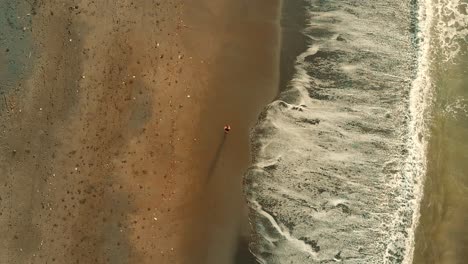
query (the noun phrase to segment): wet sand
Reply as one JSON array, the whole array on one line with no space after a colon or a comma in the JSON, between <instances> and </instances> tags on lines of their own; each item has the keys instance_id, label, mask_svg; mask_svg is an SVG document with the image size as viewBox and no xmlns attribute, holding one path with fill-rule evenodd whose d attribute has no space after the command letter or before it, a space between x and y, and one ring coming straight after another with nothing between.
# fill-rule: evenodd
<instances>
[{"instance_id":1,"label":"wet sand","mask_svg":"<svg viewBox=\"0 0 468 264\"><path fill-rule=\"evenodd\" d=\"M202 107L202 118L199 128L201 144L197 146L198 153L203 153L211 162L198 162L201 171L210 172L201 192L201 197L198 201L197 211L202 212L196 220L199 228L191 229L189 245L199 243L201 237L205 238L202 243L208 243L208 251L195 248L197 263L229 263L238 243L247 237L249 229L246 210L242 195L242 175L250 164L249 129L254 125L261 110L276 94L278 86L277 82L278 64L277 52L279 44L278 37L278 1L217 1L215 6L210 0L205 0L188 7L193 9L188 14L212 14L207 16L191 16L188 21L193 27L192 34L201 35L204 41L197 50L217 50L216 55L207 64L212 75L208 84L213 94L206 97L205 103ZM225 123L229 123L233 129L226 138L219 130Z\"/></svg>"},{"instance_id":2,"label":"wet sand","mask_svg":"<svg viewBox=\"0 0 468 264\"><path fill-rule=\"evenodd\" d=\"M275 95L277 86L278 4L267 0L247 1L199 1L189 4L179 1L66 1L57 1L5 2L9 13L2 35L9 36L2 44L1 59L8 65L0 69L3 82L2 92L0 149L0 233L5 234L0 241L0 262L11 263L231 263L239 238L248 230L241 186L243 173L249 165L249 131L262 107ZM230 123L234 130L225 138L222 129L225 123Z\"/></svg>"},{"instance_id":3,"label":"wet sand","mask_svg":"<svg viewBox=\"0 0 468 264\"><path fill-rule=\"evenodd\" d=\"M468 93L466 86L468 79L466 72L468 68L468 45L462 46L464 52L460 52L458 60L447 62L441 59L435 61L432 74L434 89L434 105L432 111L430 134L427 162L428 169L425 182L423 199L421 205L419 224L416 231L416 244L413 264L460 264L465 263L468 256L468 232L467 228L468 218L468 165L467 161L468 153L468 110L466 104Z\"/></svg>"}]
</instances>

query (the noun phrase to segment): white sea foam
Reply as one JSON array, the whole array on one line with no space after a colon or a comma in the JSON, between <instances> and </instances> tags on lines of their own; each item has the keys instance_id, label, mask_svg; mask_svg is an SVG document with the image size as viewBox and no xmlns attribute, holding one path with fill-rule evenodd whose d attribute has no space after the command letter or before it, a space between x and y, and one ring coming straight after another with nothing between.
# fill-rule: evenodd
<instances>
[{"instance_id":1,"label":"white sea foam","mask_svg":"<svg viewBox=\"0 0 468 264\"><path fill-rule=\"evenodd\" d=\"M428 112L432 99L433 88L431 81L431 67L434 59L441 58L446 62L452 61L460 55L462 42L468 42L468 4L458 0L424 0L420 2L419 15L419 25L420 29L418 37L420 41L420 46L418 60L418 72L411 91L410 100L409 144L408 145L409 155L403 171L406 175L414 180L414 199L410 199L413 208L412 223L408 230L409 235L406 241L406 254L403 263L409 264L413 262L415 231L419 221L420 213L420 205L423 195L424 177L426 173L427 137L422 135L428 135ZM445 107L444 114L456 117L461 113L467 116L468 110L464 98L459 98ZM397 220L393 225L398 225Z\"/></svg>"},{"instance_id":2,"label":"white sea foam","mask_svg":"<svg viewBox=\"0 0 468 264\"><path fill-rule=\"evenodd\" d=\"M273 227L277 230L279 234L295 248L299 251L308 253L311 257L315 257L317 255L316 254L311 247L302 241L298 239L291 235L291 233L284 226L282 227L277 223L273 216L268 213L262 209L261 205L257 202L253 202L254 207L258 213L267 219Z\"/></svg>"},{"instance_id":3,"label":"white sea foam","mask_svg":"<svg viewBox=\"0 0 468 264\"><path fill-rule=\"evenodd\" d=\"M408 188L413 192L403 193L402 202L410 204L412 216L412 220L410 225L406 227L408 235L405 239L406 249L404 259L402 263L409 264L413 262L414 242L414 237L416 228L418 224L420 203L423 195L423 189L426 170L427 134L428 136L427 127L428 116L427 111L431 101L432 95L432 88L430 77L431 47L431 32L433 24L433 10L432 0L425 0L420 2L418 13L418 24L419 28L418 35L419 46L417 74L412 86L409 99L409 120L406 145L409 154L406 159L404 166L394 183L395 185L408 184ZM402 203L402 207L396 214L392 224L394 231L401 223L402 219L405 215L404 210L407 210ZM392 242L387 247L384 259L389 259L389 253L400 238L397 233L391 237Z\"/></svg>"},{"instance_id":4,"label":"white sea foam","mask_svg":"<svg viewBox=\"0 0 468 264\"><path fill-rule=\"evenodd\" d=\"M466 45L468 42L468 2L461 0L434 0L434 2L424 1L424 5L430 5L431 10L434 22L435 22L434 34L438 41L437 45L440 46L444 61L449 61L455 59L461 50L462 41Z\"/></svg>"},{"instance_id":5,"label":"white sea foam","mask_svg":"<svg viewBox=\"0 0 468 264\"><path fill-rule=\"evenodd\" d=\"M257 239L250 249L262 263L276 264L289 262L306 263L345 261L349 263L401 263L410 259L412 255L413 232L416 222L425 166L424 155L425 143L423 118L430 89L424 75L425 60L421 60L416 68L413 63L415 49L408 33L411 19L408 2L404 1L390 2L383 0L364 1L358 8L350 1L311 1L308 24L304 32L310 39L310 46L296 59L294 76L277 100L268 106L253 133L254 165L246 176L246 191L251 208ZM422 54L429 40L425 38L420 47Z\"/></svg>"},{"instance_id":6,"label":"white sea foam","mask_svg":"<svg viewBox=\"0 0 468 264\"><path fill-rule=\"evenodd\" d=\"M451 103L445 106L444 111L445 114L449 117L457 119L462 117L467 118L468 118L468 100L463 98L457 98Z\"/></svg>"}]
</instances>

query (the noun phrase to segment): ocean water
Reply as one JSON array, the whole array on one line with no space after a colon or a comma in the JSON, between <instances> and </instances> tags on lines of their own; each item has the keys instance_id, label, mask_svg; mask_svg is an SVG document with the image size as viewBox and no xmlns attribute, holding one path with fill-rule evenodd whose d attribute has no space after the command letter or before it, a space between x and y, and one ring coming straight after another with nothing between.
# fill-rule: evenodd
<instances>
[{"instance_id":1,"label":"ocean water","mask_svg":"<svg viewBox=\"0 0 468 264\"><path fill-rule=\"evenodd\" d=\"M446 114L455 111L461 116L457 124L466 132L466 56L462 58L466 41L466 2L454 0L387 1L383 0L363 1L333 1L305 0L290 1L303 6L305 16L304 27L299 31L306 38L304 51L295 58L293 75L283 84L276 100L266 107L252 133L254 163L245 177L245 188L250 208L254 237L250 249L260 263L412 263L415 252L415 233L420 217L424 220L426 212L420 208L425 186L426 172L430 166L434 125L439 97L443 96L434 80L435 62L443 57L446 62L460 59L457 65L459 79L450 85L461 94L440 105ZM464 187L459 188L466 192L466 168L458 171L459 176L465 177ZM467 142L463 135L458 134L456 141ZM284 38L283 47L288 47L288 39ZM466 146L461 150L466 161ZM446 12L444 18L438 16L442 12ZM467 219L465 214L458 223ZM458 262L433 262L438 263L462 263ZM284 2L285 8L292 3ZM459 11L450 12L450 7ZM283 31L290 30L284 25Z\"/></svg>"}]
</instances>

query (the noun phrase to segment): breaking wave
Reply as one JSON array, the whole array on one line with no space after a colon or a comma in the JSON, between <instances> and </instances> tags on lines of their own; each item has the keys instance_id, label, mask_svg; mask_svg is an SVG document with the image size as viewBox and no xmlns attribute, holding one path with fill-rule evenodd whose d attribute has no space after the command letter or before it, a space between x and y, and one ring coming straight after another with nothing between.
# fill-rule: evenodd
<instances>
[{"instance_id":1,"label":"breaking wave","mask_svg":"<svg viewBox=\"0 0 468 264\"><path fill-rule=\"evenodd\" d=\"M254 164L245 176L246 182L245 188L251 210L250 218L255 230L255 236L250 248L260 263L326 263L346 260L346 263L411 263L413 248L414 233L417 223L425 173L426 129L425 117L431 102L431 88L429 72L431 38L430 33L433 20L433 6L429 0L416 3L404 1L361 1L358 5L351 1L309 1L304 7L307 11L307 23L302 33L308 38L307 49L296 58L294 75L275 100L265 109L252 133Z\"/></svg>"}]
</instances>

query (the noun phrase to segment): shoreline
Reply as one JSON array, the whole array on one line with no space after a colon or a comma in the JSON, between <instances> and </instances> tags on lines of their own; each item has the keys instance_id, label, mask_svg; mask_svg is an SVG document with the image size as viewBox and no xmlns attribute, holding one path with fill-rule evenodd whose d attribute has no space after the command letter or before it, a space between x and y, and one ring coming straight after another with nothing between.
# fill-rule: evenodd
<instances>
[{"instance_id":1,"label":"shoreline","mask_svg":"<svg viewBox=\"0 0 468 264\"><path fill-rule=\"evenodd\" d=\"M196 249L200 263L231 263L235 257L239 264L250 256L236 255L236 251L245 252L241 247L249 228L242 187L242 176L250 164L249 133L263 107L272 100L276 93L277 81L277 52L279 44L276 6L269 1L262 0L254 3L241 3L229 1L214 4L210 1L204 1L191 8L199 10L191 14L211 13L211 18L222 18L215 23L206 17L193 17L187 22L197 30L193 33L199 35L204 42L200 43L200 47L208 47L212 50L219 50L212 60L207 60L208 70L212 75L207 84L211 92L205 98L201 114L203 118L198 127L201 145L196 150L200 153L206 153L211 164L200 164L202 170L211 171L210 179L199 186L202 195L195 210L198 217L193 225L198 227L187 235L194 241L188 243L187 248L199 241L199 237L206 237L206 245L200 246L211 251L209 255L201 249ZM227 123L231 125L232 131L224 138L221 128Z\"/></svg>"},{"instance_id":2,"label":"shoreline","mask_svg":"<svg viewBox=\"0 0 468 264\"><path fill-rule=\"evenodd\" d=\"M431 42L431 29L433 21L433 17L431 4L427 1L423 1L415 13L421 32L414 37L421 43L416 49L418 54L416 70L416 74L411 87L408 106L410 119L408 126L408 142L406 146L409 153L404 165L403 171L407 171L415 175L412 189L414 197L408 200L412 203L410 224L407 228L408 236L405 242L405 250L402 263L413 263L414 261L416 242L420 216L420 212L424 194L425 183L428 170L427 166L428 156L428 144L426 133L430 131L424 121L428 116L431 106L432 88L430 72ZM387 252L392 249L387 248Z\"/></svg>"},{"instance_id":3,"label":"shoreline","mask_svg":"<svg viewBox=\"0 0 468 264\"><path fill-rule=\"evenodd\" d=\"M373 165L376 156L383 161L388 153L399 154L399 149L388 144L389 138L400 140L396 133L389 133L385 136L376 130L372 131L371 127L387 128L390 132L395 123L403 124L405 114L398 111L404 102L387 100L388 93L406 99L406 87L410 87L408 72L388 68L379 60L380 50L377 39L392 39L389 32L382 33L375 29L362 27L368 21L374 21L373 12L333 2L310 6L310 25L304 30L310 38L307 43L315 46L303 51L296 67L301 75L291 87L282 93L280 98L265 111L263 121L258 126L254 140L259 154L255 166L247 177L250 181L249 195L258 230L258 244L252 246L256 255L266 261L286 260L305 261L310 258L319 261L334 261L354 258L372 262L382 258L387 245L376 245L365 239L377 235L372 227L381 227L379 223L389 221L383 217L371 220L355 219L362 228L362 235L354 237L345 231L353 229L348 217L353 214L358 215L369 207L375 212L390 211L394 205L389 203L379 207L373 200L391 198L399 192L390 191L379 197L380 186L385 180L385 175ZM411 43L404 26L391 32L399 41L388 41L389 52L399 47L410 47ZM354 75L354 70L362 67L383 74L394 74L403 78L392 86L375 75ZM389 62L411 67L412 63L408 56L389 56ZM346 201L345 210L336 209L336 204L326 208L322 207L332 199ZM406 241L406 230L394 230L398 235L395 248ZM402 10L403 6L391 4L381 14L390 15L392 10ZM338 12L348 7L355 12L356 19ZM364 46L357 36L370 35L375 33L375 39L369 39ZM386 152L372 146L375 141L387 146ZM361 130L352 123L360 122L370 130ZM354 189L346 185L346 181L358 182ZM352 159L352 155L361 155L360 163ZM333 170L347 180L336 179ZM347 34L349 28L364 30ZM393 109L392 115L387 116L384 109ZM408 12L401 14L403 20L410 17ZM381 234L391 234L383 226ZM285 89L287 79L282 78L282 82ZM356 246L347 248L350 242ZM355 250L358 244L363 250ZM398 256L393 247L391 253ZM341 162L334 162L338 156ZM356 55L365 53L370 56ZM334 217L325 217L332 213ZM334 229L325 228L333 225ZM376 113L372 117L369 112Z\"/></svg>"},{"instance_id":4,"label":"shoreline","mask_svg":"<svg viewBox=\"0 0 468 264\"><path fill-rule=\"evenodd\" d=\"M468 202L466 198L468 193L462 186L466 185L468 167L465 160L468 145L466 139L468 133L467 124L468 116L466 108L466 100L468 93L465 88L468 80L463 72L468 66L468 46L463 42L459 42L467 33L457 32L446 39L441 38L454 29L453 22L467 19L467 14L459 11L461 6L453 5L447 1L442 1L437 6L425 1L426 17L426 24L425 37L430 39L426 43L427 60L425 74L431 87L426 116L429 121L426 128L427 136L425 136L426 148L425 154L426 168L424 177L421 183L421 193L419 201L414 233L412 263L456 263L466 258L468 250L466 239L468 233L466 229ZM454 13L449 16L442 10L449 10Z\"/></svg>"},{"instance_id":5,"label":"shoreline","mask_svg":"<svg viewBox=\"0 0 468 264\"><path fill-rule=\"evenodd\" d=\"M308 49L308 41L309 41L306 35L302 32L305 28L307 22L304 8L305 0L297 0L286 2L283 0L281 6L281 31L280 64L280 79L278 93L288 88L290 82L296 72L295 66L297 57Z\"/></svg>"},{"instance_id":6,"label":"shoreline","mask_svg":"<svg viewBox=\"0 0 468 264\"><path fill-rule=\"evenodd\" d=\"M296 72L296 60L298 56L307 50L308 46L307 37L301 32L305 29L306 19L304 5L304 0L296 0L287 2L281 0L279 7L279 25L280 29L279 38L279 64L278 73L279 79L276 93L273 99L268 104L275 101L280 94L280 93L288 89L290 85L289 83ZM256 209L251 209L257 207L248 202L249 218L251 233L250 243L255 244L256 237L255 224ZM255 133L255 127L258 125L259 119L258 119L250 134L251 156L252 161L255 161L257 152L253 141L257 135L252 134ZM250 183L248 179L244 176L244 185L243 183L244 194ZM252 251L249 244L249 252L255 259L259 259ZM258 118L260 118L268 108L267 104ZM256 260L254 263L258 263Z\"/></svg>"}]
</instances>

